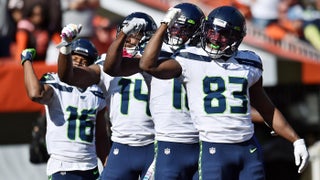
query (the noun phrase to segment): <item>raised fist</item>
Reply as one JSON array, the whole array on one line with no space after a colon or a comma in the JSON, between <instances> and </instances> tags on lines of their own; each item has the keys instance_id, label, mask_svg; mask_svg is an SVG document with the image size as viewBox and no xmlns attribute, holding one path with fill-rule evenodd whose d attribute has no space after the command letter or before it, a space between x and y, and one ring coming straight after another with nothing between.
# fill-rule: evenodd
<instances>
[{"instance_id":1,"label":"raised fist","mask_svg":"<svg viewBox=\"0 0 320 180\"><path fill-rule=\"evenodd\" d=\"M161 21L161 23L164 23L168 25L168 27L171 27L175 21L180 15L181 13L181 9L177 8L170 8L167 12L164 17Z\"/></svg>"},{"instance_id":2,"label":"raised fist","mask_svg":"<svg viewBox=\"0 0 320 180\"><path fill-rule=\"evenodd\" d=\"M28 61L32 62L36 55L36 50L33 48L29 48L24 50L23 50L21 54L21 65L22 65L27 61Z\"/></svg>"},{"instance_id":3,"label":"raised fist","mask_svg":"<svg viewBox=\"0 0 320 180\"><path fill-rule=\"evenodd\" d=\"M73 24L69 24L63 28L61 32L62 44L63 42L64 46L71 44L73 40L77 37L81 30L82 26L80 23L79 25Z\"/></svg>"},{"instance_id":4,"label":"raised fist","mask_svg":"<svg viewBox=\"0 0 320 180\"><path fill-rule=\"evenodd\" d=\"M140 30L146 26L146 21L142 18L135 18L131 19L127 24L126 23L122 29L123 33L127 35L134 34L138 33Z\"/></svg>"}]
</instances>

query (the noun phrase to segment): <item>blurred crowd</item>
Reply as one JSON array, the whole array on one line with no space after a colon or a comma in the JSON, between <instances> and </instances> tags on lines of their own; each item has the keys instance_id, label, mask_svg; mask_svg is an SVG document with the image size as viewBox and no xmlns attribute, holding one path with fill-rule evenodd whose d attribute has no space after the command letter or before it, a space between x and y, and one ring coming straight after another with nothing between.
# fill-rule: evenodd
<instances>
[{"instance_id":1,"label":"blurred crowd","mask_svg":"<svg viewBox=\"0 0 320 180\"><path fill-rule=\"evenodd\" d=\"M318 0L249 0L237 0L235 4L240 9L247 19L252 22L255 27L260 29L265 32L266 35L275 40L294 40L298 39L307 42L311 45L316 49L320 51L320 1Z\"/></svg>"},{"instance_id":2,"label":"blurred crowd","mask_svg":"<svg viewBox=\"0 0 320 180\"><path fill-rule=\"evenodd\" d=\"M104 15L97 13L97 9L101 8L99 0L0 0L0 58L9 58L18 62L20 58L20 54L23 49L32 47L37 49L37 54L36 60L44 61L48 64L55 64L58 51L56 47L60 40L59 34L62 28L69 23L81 24L85 27L79 35L83 38L88 38L94 43L98 50L99 54L107 51L108 47L115 37L117 23ZM235 0L209 1L203 0L201 2L211 6L217 6L217 2L224 4L232 4L237 7L254 26L263 30L266 35L277 41L285 40L301 40L307 42L320 52L320 0Z\"/></svg>"},{"instance_id":3,"label":"blurred crowd","mask_svg":"<svg viewBox=\"0 0 320 180\"><path fill-rule=\"evenodd\" d=\"M67 24L72 23L81 24L85 27L81 32L80 37L89 39L95 44L99 54L106 51L108 47L115 37L116 31L116 22L113 22L104 15L97 12L100 8L100 0L0 0L0 43L0 58L8 58L18 62L20 61L20 55L23 49L28 48L35 48L37 51L36 61L44 61L48 64L55 64L57 59L58 51L56 47L60 42L61 39L59 35L62 28Z\"/></svg>"}]
</instances>

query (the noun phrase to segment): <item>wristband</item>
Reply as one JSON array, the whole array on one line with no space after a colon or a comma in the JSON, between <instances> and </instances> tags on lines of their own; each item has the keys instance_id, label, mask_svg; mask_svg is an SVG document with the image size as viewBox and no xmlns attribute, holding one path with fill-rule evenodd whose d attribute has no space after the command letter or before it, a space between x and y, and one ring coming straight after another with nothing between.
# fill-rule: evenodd
<instances>
[{"instance_id":1,"label":"wristband","mask_svg":"<svg viewBox=\"0 0 320 180\"><path fill-rule=\"evenodd\" d=\"M26 61L28 61L32 62L28 59L23 60L21 62L22 67Z\"/></svg>"},{"instance_id":2,"label":"wristband","mask_svg":"<svg viewBox=\"0 0 320 180\"><path fill-rule=\"evenodd\" d=\"M295 141L294 140L293 146L304 145L305 147L305 143L304 139L299 139Z\"/></svg>"},{"instance_id":3,"label":"wristband","mask_svg":"<svg viewBox=\"0 0 320 180\"><path fill-rule=\"evenodd\" d=\"M62 46L60 49L60 53L66 55L70 54L72 49L70 45L66 45L68 46Z\"/></svg>"}]
</instances>

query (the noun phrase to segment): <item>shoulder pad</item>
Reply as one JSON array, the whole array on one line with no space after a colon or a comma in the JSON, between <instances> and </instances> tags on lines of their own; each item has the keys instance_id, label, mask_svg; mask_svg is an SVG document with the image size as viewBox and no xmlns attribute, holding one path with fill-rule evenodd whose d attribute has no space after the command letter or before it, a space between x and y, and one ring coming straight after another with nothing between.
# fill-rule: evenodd
<instances>
[{"instance_id":1,"label":"shoulder pad","mask_svg":"<svg viewBox=\"0 0 320 180\"><path fill-rule=\"evenodd\" d=\"M211 60L211 59L208 55L208 54L203 52L202 48L200 48L193 46L187 46L182 49L181 48L178 52L173 55L175 57L180 56L180 57L192 60L201 61L210 62Z\"/></svg>"},{"instance_id":2,"label":"shoulder pad","mask_svg":"<svg viewBox=\"0 0 320 180\"><path fill-rule=\"evenodd\" d=\"M43 83L49 83L55 81L56 81L55 74L53 73L46 73L40 78L40 82Z\"/></svg>"},{"instance_id":3,"label":"shoulder pad","mask_svg":"<svg viewBox=\"0 0 320 180\"><path fill-rule=\"evenodd\" d=\"M95 63L95 64L103 66L105 59L98 59Z\"/></svg>"},{"instance_id":4,"label":"shoulder pad","mask_svg":"<svg viewBox=\"0 0 320 180\"><path fill-rule=\"evenodd\" d=\"M108 54L104 53L102 54L101 54L95 62L95 64L102 65L103 65L105 59L107 55Z\"/></svg>"},{"instance_id":5,"label":"shoulder pad","mask_svg":"<svg viewBox=\"0 0 320 180\"><path fill-rule=\"evenodd\" d=\"M234 59L240 64L242 64L255 67L255 68L259 68L259 69L263 70L263 67L261 59L257 54L252 51L246 50L242 50L244 51L237 51L235 56Z\"/></svg>"},{"instance_id":6,"label":"shoulder pad","mask_svg":"<svg viewBox=\"0 0 320 180\"><path fill-rule=\"evenodd\" d=\"M96 91L92 90L90 91L96 96L102 99L106 99L105 98L102 92L95 90Z\"/></svg>"}]
</instances>

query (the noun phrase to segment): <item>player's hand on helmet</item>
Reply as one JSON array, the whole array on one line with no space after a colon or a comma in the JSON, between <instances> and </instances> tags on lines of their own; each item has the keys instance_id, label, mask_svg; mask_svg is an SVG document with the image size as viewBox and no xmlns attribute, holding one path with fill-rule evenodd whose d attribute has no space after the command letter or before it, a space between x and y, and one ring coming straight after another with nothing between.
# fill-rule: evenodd
<instances>
[{"instance_id":1,"label":"player's hand on helmet","mask_svg":"<svg viewBox=\"0 0 320 180\"><path fill-rule=\"evenodd\" d=\"M27 61L28 61L32 62L36 55L36 50L33 48L27 48L29 49L24 49L21 54L21 65L22 65Z\"/></svg>"},{"instance_id":2,"label":"player's hand on helmet","mask_svg":"<svg viewBox=\"0 0 320 180\"><path fill-rule=\"evenodd\" d=\"M298 139L293 143L294 149L295 164L298 166L299 166L298 173L302 173L303 170L307 167L309 159L309 154L306 146L305 143L304 139Z\"/></svg>"},{"instance_id":3,"label":"player's hand on helmet","mask_svg":"<svg viewBox=\"0 0 320 180\"><path fill-rule=\"evenodd\" d=\"M79 25L73 24L69 24L67 25L62 29L61 33L62 43L66 42L65 43L65 45L67 45L71 44L73 40L77 37L80 32L82 28L82 26L80 23Z\"/></svg>"},{"instance_id":4,"label":"player's hand on helmet","mask_svg":"<svg viewBox=\"0 0 320 180\"><path fill-rule=\"evenodd\" d=\"M147 22L142 18L132 18L122 29L123 33L127 35L134 34L138 33L141 29L145 27Z\"/></svg>"},{"instance_id":5,"label":"player's hand on helmet","mask_svg":"<svg viewBox=\"0 0 320 180\"><path fill-rule=\"evenodd\" d=\"M166 13L164 17L161 21L161 23L164 23L168 25L168 27L171 27L177 18L179 17L181 13L181 9L177 8L175 8L171 7Z\"/></svg>"}]
</instances>

